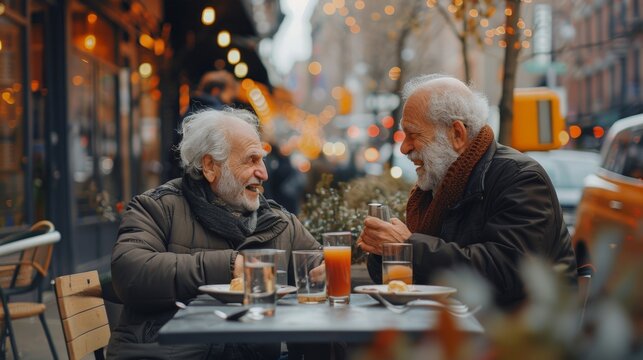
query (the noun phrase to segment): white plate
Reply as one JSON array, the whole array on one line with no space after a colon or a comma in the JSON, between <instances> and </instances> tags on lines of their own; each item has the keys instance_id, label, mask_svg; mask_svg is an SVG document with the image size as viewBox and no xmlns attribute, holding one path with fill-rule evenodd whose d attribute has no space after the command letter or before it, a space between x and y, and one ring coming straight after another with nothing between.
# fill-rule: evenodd
<instances>
[{"instance_id":1,"label":"white plate","mask_svg":"<svg viewBox=\"0 0 643 360\"><path fill-rule=\"evenodd\" d=\"M364 285L355 287L354 290L357 293L371 294L378 293L389 302L398 305L405 304L412 300L423 299L436 300L442 302L446 301L449 296L458 291L455 288L442 286L422 285L408 285L410 291L404 292L388 292L388 285Z\"/></svg>"},{"instance_id":2,"label":"white plate","mask_svg":"<svg viewBox=\"0 0 643 360\"><path fill-rule=\"evenodd\" d=\"M243 291L230 291L230 284L214 284L212 285L204 285L197 288L202 292L208 294L213 297L225 303L242 303L244 295ZM292 286L285 286L279 285L277 291L277 296L280 298L290 293L296 292L296 287Z\"/></svg>"}]
</instances>

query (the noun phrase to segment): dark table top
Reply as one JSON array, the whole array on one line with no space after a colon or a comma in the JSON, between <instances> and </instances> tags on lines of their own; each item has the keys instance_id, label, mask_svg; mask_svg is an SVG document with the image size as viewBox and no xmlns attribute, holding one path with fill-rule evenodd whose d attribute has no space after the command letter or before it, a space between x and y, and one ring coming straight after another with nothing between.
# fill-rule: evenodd
<instances>
[{"instance_id":1,"label":"dark table top","mask_svg":"<svg viewBox=\"0 0 643 360\"><path fill-rule=\"evenodd\" d=\"M338 308L331 307L327 304L302 305L298 304L295 295L289 295L279 300L275 316L257 321L243 319L243 321L226 321L213 314L214 309L230 309L233 305L225 305L211 298L199 297L183 310L179 310L171 320L159 330L159 343L166 344L206 343L261 343L284 342L334 342L339 341L355 343L370 342L378 331L394 329L412 335L420 335L436 329L438 317L436 309L415 307L403 314L396 314L388 310L367 295L363 294L351 294L351 302L349 306ZM463 318L455 318L458 328L465 333L479 334L485 332L474 315Z\"/></svg>"}]
</instances>

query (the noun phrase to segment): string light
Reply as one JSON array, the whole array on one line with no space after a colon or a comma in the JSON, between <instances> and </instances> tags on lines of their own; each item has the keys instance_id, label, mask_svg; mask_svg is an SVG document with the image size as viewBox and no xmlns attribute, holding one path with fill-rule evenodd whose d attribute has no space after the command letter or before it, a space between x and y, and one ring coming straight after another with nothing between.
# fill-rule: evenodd
<instances>
[{"instance_id":1,"label":"string light","mask_svg":"<svg viewBox=\"0 0 643 360\"><path fill-rule=\"evenodd\" d=\"M213 7L205 7L202 12L202 15L201 20L204 25L212 25L215 21L216 15L215 11Z\"/></svg>"},{"instance_id":2,"label":"string light","mask_svg":"<svg viewBox=\"0 0 643 360\"><path fill-rule=\"evenodd\" d=\"M230 33L226 30L225 30L218 32L217 39L217 44L221 47L226 47L230 45L231 39Z\"/></svg>"}]
</instances>

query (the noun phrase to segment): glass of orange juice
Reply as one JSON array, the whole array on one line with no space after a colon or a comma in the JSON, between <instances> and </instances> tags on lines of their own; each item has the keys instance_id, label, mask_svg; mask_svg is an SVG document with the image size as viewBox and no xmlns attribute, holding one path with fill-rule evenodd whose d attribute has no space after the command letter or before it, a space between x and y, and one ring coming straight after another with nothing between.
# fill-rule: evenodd
<instances>
[{"instance_id":1,"label":"glass of orange juice","mask_svg":"<svg viewBox=\"0 0 643 360\"><path fill-rule=\"evenodd\" d=\"M383 284L388 284L390 281L397 280L403 281L406 285L411 285L413 280L412 251L412 244L406 243L386 243L382 245L382 276Z\"/></svg>"},{"instance_id":2,"label":"glass of orange juice","mask_svg":"<svg viewBox=\"0 0 643 360\"><path fill-rule=\"evenodd\" d=\"M342 232L322 233L324 255L326 272L326 288L330 306L343 306L349 304L350 300L351 284L351 250L352 236L350 232L346 231Z\"/></svg>"}]
</instances>

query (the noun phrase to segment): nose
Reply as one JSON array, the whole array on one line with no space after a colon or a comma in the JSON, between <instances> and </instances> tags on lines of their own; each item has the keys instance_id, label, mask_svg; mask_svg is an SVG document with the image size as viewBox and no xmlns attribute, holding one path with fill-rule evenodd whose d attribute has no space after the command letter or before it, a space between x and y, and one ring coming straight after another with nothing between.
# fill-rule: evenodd
<instances>
[{"instance_id":1,"label":"nose","mask_svg":"<svg viewBox=\"0 0 643 360\"><path fill-rule=\"evenodd\" d=\"M401 145L400 150L404 155L408 155L413 149L413 146L408 137L406 137L403 141Z\"/></svg>"},{"instance_id":2,"label":"nose","mask_svg":"<svg viewBox=\"0 0 643 360\"><path fill-rule=\"evenodd\" d=\"M262 181L266 181L268 179L268 175L266 167L264 162L260 161L259 165L257 167L254 172L254 176L258 179Z\"/></svg>"}]
</instances>

